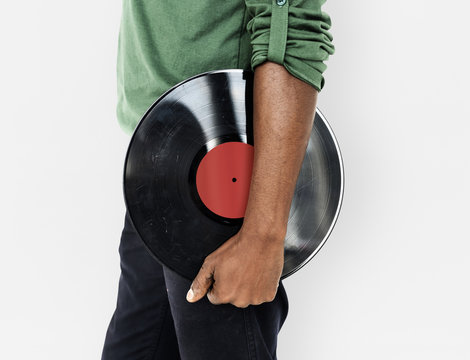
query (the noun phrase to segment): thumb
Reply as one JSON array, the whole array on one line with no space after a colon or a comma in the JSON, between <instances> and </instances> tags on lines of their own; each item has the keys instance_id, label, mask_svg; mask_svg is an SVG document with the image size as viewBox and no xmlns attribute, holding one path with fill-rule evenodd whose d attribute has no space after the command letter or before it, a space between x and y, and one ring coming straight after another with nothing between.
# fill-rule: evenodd
<instances>
[{"instance_id":1,"label":"thumb","mask_svg":"<svg viewBox=\"0 0 470 360\"><path fill-rule=\"evenodd\" d=\"M187 293L186 298L188 302L195 302L199 300L206 295L207 292L213 282L213 271L214 267L205 260L199 271L197 275L193 281Z\"/></svg>"}]
</instances>

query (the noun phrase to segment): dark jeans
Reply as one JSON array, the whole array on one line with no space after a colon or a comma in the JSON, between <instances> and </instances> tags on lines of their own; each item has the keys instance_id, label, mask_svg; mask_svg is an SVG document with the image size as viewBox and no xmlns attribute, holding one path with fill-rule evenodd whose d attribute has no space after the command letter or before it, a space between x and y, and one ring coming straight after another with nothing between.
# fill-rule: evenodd
<instances>
[{"instance_id":1,"label":"dark jeans","mask_svg":"<svg viewBox=\"0 0 470 360\"><path fill-rule=\"evenodd\" d=\"M125 223L119 248L121 263L121 273L116 307L107 331L101 360L276 360L277 335L287 316L288 310L288 298L281 279L275 299L271 302L239 308L231 304L214 305L205 297L194 303L187 302L186 295L191 282L161 264L150 255L135 230L126 211Z\"/></svg>"}]
</instances>

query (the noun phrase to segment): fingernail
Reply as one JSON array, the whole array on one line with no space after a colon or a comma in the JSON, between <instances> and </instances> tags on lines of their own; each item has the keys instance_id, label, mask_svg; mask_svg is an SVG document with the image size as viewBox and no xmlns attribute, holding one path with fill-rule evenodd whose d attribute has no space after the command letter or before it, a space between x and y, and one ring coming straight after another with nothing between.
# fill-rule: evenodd
<instances>
[{"instance_id":1,"label":"fingernail","mask_svg":"<svg viewBox=\"0 0 470 360\"><path fill-rule=\"evenodd\" d=\"M186 298L188 301L192 300L194 296L193 290L191 289L189 289L187 293Z\"/></svg>"}]
</instances>

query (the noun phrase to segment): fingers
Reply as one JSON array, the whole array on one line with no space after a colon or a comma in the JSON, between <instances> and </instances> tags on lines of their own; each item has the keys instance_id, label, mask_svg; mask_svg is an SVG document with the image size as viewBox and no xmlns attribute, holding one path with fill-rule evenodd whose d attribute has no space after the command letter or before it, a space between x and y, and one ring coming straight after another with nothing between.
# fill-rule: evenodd
<instances>
[{"instance_id":1,"label":"fingers","mask_svg":"<svg viewBox=\"0 0 470 360\"><path fill-rule=\"evenodd\" d=\"M193 281L187 294L186 298L188 302L195 302L199 300L205 296L213 282L213 268L212 264L205 260L199 271L197 275Z\"/></svg>"},{"instance_id":2,"label":"fingers","mask_svg":"<svg viewBox=\"0 0 470 360\"><path fill-rule=\"evenodd\" d=\"M212 289L207 292L207 295L208 299L212 304L217 305L226 303L230 302L226 299L221 299L216 295L215 290L213 287Z\"/></svg>"}]
</instances>

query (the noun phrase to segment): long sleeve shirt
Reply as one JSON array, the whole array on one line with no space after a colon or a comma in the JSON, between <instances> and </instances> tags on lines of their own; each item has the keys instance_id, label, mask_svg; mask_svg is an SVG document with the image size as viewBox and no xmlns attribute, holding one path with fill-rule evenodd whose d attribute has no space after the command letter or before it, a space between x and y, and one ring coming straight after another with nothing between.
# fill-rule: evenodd
<instances>
[{"instance_id":1,"label":"long sleeve shirt","mask_svg":"<svg viewBox=\"0 0 470 360\"><path fill-rule=\"evenodd\" d=\"M325 60L335 51L330 31L331 19L321 8L325 0L122 0L122 11L118 42L117 63L117 106L116 113L119 125L125 133L131 135L144 114L157 98L174 85L192 76L212 70L231 69L251 69L268 60L283 65L289 73L321 91L324 85Z\"/></svg>"}]
</instances>

